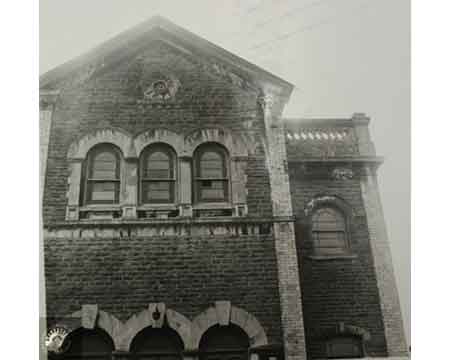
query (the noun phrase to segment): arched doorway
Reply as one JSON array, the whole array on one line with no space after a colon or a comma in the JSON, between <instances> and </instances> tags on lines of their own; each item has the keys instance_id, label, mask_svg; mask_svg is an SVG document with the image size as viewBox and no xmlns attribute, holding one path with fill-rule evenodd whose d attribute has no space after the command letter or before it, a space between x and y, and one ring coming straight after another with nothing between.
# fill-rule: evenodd
<instances>
[{"instance_id":1,"label":"arched doorway","mask_svg":"<svg viewBox=\"0 0 450 360\"><path fill-rule=\"evenodd\" d=\"M136 335L131 343L130 350L132 352L134 360L177 360L182 359L182 354L184 347L183 341L177 333L177 332L168 327L157 328L147 327L142 330Z\"/></svg>"},{"instance_id":2,"label":"arched doorway","mask_svg":"<svg viewBox=\"0 0 450 360\"><path fill-rule=\"evenodd\" d=\"M199 347L201 360L244 360L248 359L248 350L250 345L248 336L238 325L230 324L225 326L215 325L208 329L201 338Z\"/></svg>"},{"instance_id":3,"label":"arched doorway","mask_svg":"<svg viewBox=\"0 0 450 360\"><path fill-rule=\"evenodd\" d=\"M111 354L114 350L114 343L110 336L103 330L98 328L94 329L88 329L80 328L70 333L64 341L64 346L67 346L67 350L60 356L54 358L57 359L74 359L91 360L95 359L98 360L106 360L111 358Z\"/></svg>"}]
</instances>

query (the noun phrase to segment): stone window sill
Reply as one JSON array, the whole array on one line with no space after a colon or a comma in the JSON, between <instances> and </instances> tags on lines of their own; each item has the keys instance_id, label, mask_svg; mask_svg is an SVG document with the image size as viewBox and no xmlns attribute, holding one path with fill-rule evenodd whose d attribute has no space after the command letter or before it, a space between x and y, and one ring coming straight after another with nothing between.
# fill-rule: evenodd
<instances>
[{"instance_id":1,"label":"stone window sill","mask_svg":"<svg viewBox=\"0 0 450 360\"><path fill-rule=\"evenodd\" d=\"M86 205L82 207L79 208L79 211L116 211L121 209L121 205L117 204L92 204L90 205Z\"/></svg>"},{"instance_id":2,"label":"stone window sill","mask_svg":"<svg viewBox=\"0 0 450 360\"><path fill-rule=\"evenodd\" d=\"M194 205L193 208L195 210L200 210L219 209L232 209L232 206L228 203L226 202L216 203L210 202L212 203L199 203Z\"/></svg>"},{"instance_id":3,"label":"stone window sill","mask_svg":"<svg viewBox=\"0 0 450 360\"><path fill-rule=\"evenodd\" d=\"M307 258L311 260L323 261L330 260L349 260L356 259L359 257L355 254L349 254L351 253L347 254L332 254L334 255L328 254L318 254L308 255Z\"/></svg>"},{"instance_id":4,"label":"stone window sill","mask_svg":"<svg viewBox=\"0 0 450 360\"><path fill-rule=\"evenodd\" d=\"M122 215L122 209L120 205L110 204L97 204L93 205L88 205L84 206L79 209L79 213L80 221L84 221L94 219L107 219L120 218Z\"/></svg>"},{"instance_id":5,"label":"stone window sill","mask_svg":"<svg viewBox=\"0 0 450 360\"><path fill-rule=\"evenodd\" d=\"M144 204L146 205L141 205L137 207L137 210L147 211L156 210L177 210L178 208L178 206L174 204Z\"/></svg>"}]
</instances>

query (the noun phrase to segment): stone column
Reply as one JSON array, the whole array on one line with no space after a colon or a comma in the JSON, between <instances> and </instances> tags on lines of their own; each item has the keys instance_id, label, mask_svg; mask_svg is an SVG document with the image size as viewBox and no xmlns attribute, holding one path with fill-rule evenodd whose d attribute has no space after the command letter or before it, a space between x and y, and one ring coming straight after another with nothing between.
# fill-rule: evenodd
<instances>
[{"instance_id":1,"label":"stone column","mask_svg":"<svg viewBox=\"0 0 450 360\"><path fill-rule=\"evenodd\" d=\"M80 187L82 169L83 159L71 159L69 165L69 176L68 180L69 184L67 195L66 220L78 220L79 218Z\"/></svg>"},{"instance_id":2,"label":"stone column","mask_svg":"<svg viewBox=\"0 0 450 360\"><path fill-rule=\"evenodd\" d=\"M274 223L274 236L277 260L279 289L280 297L285 356L286 360L306 360L306 350L302 309L302 302L297 254L295 238L294 225L292 221ZM274 217L293 217L289 182L285 142L284 129L281 120L281 115L284 104L275 96L266 94L258 100L263 110L266 134L264 145L266 156L266 161L269 172Z\"/></svg>"},{"instance_id":3,"label":"stone column","mask_svg":"<svg viewBox=\"0 0 450 360\"><path fill-rule=\"evenodd\" d=\"M386 339L388 354L390 356L403 356L408 355L408 350L404 334L404 330L399 299L398 294L387 233L379 191L375 167L367 165L364 169L365 170L361 177L361 191L366 214L369 233L369 240L371 248L375 270ZM365 114L354 114L352 118L356 132L360 156L369 157L376 155L374 144L371 140L369 130L369 124L370 120Z\"/></svg>"},{"instance_id":4,"label":"stone column","mask_svg":"<svg viewBox=\"0 0 450 360\"><path fill-rule=\"evenodd\" d=\"M40 106L39 121L40 151L39 158L40 164L39 183L40 225L39 248L39 275L40 279L39 300L40 324L39 330L40 332L40 341L43 342L44 334L47 328L46 317L45 281L43 246L43 226L42 211L45 179L46 175L46 169L48 153L48 148L51 125L51 121L55 103L56 103L59 93L59 91L49 91L41 90L40 95L39 108ZM39 347L40 351L39 358L43 360L47 359L47 353L45 344L41 343Z\"/></svg>"},{"instance_id":5,"label":"stone column","mask_svg":"<svg viewBox=\"0 0 450 360\"><path fill-rule=\"evenodd\" d=\"M247 215L247 195L246 184L247 182L246 175L247 157L236 156L231 158L231 183L232 203L234 207L234 212L236 216L243 216Z\"/></svg>"},{"instance_id":6,"label":"stone column","mask_svg":"<svg viewBox=\"0 0 450 360\"><path fill-rule=\"evenodd\" d=\"M193 213L192 212L192 158L189 156L179 156L179 178L177 179L179 191L180 215L186 217L192 217Z\"/></svg>"},{"instance_id":7,"label":"stone column","mask_svg":"<svg viewBox=\"0 0 450 360\"><path fill-rule=\"evenodd\" d=\"M137 213L136 211L138 199L138 159L134 157L130 157L125 159L123 168L124 174L122 178L124 182L121 192L120 202L122 203L123 217L125 219L133 219L137 217Z\"/></svg>"}]
</instances>

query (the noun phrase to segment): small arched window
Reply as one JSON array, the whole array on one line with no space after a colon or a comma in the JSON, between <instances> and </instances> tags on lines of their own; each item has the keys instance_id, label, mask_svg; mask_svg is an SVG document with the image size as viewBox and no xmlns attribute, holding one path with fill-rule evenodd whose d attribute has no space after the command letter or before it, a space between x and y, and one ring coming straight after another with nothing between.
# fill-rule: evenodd
<instances>
[{"instance_id":1,"label":"small arched window","mask_svg":"<svg viewBox=\"0 0 450 360\"><path fill-rule=\"evenodd\" d=\"M348 245L347 226L346 219L342 212L332 207L321 207L314 212L312 216L312 237L314 248L317 253L334 255L332 254L343 254L347 253L349 249Z\"/></svg>"},{"instance_id":2,"label":"small arched window","mask_svg":"<svg viewBox=\"0 0 450 360\"><path fill-rule=\"evenodd\" d=\"M140 331L131 342L130 351L134 356L129 359L140 360L180 360L183 358L182 353L184 349L184 345L182 340L175 330L165 326L160 328L147 327Z\"/></svg>"},{"instance_id":3,"label":"small arched window","mask_svg":"<svg viewBox=\"0 0 450 360\"><path fill-rule=\"evenodd\" d=\"M140 200L142 204L156 204L173 203L175 199L176 164L174 151L168 145L162 144L154 144L146 148L143 152L140 159Z\"/></svg>"},{"instance_id":4,"label":"small arched window","mask_svg":"<svg viewBox=\"0 0 450 360\"><path fill-rule=\"evenodd\" d=\"M345 359L354 358L361 358L364 354L362 342L361 338L354 336L346 336L342 335L329 339L326 344L326 350L327 358L332 359L336 359L341 358Z\"/></svg>"},{"instance_id":5,"label":"small arched window","mask_svg":"<svg viewBox=\"0 0 450 360\"><path fill-rule=\"evenodd\" d=\"M61 356L49 357L56 359L95 359L104 360L111 359L111 354L114 350L114 344L112 339L106 332L99 328L89 329L80 328L68 335L68 337L63 341L69 346L62 358Z\"/></svg>"},{"instance_id":6,"label":"small arched window","mask_svg":"<svg viewBox=\"0 0 450 360\"><path fill-rule=\"evenodd\" d=\"M87 156L85 171L85 184L84 199L86 204L113 204L119 202L120 184L120 152L115 146L108 144L101 144L90 150Z\"/></svg>"},{"instance_id":7,"label":"small arched window","mask_svg":"<svg viewBox=\"0 0 450 360\"><path fill-rule=\"evenodd\" d=\"M248 359L248 350L250 346L250 342L247 334L239 327L233 324L230 324L226 326L218 325L214 325L207 330L202 336L199 346L200 358L202 360L244 360Z\"/></svg>"},{"instance_id":8,"label":"small arched window","mask_svg":"<svg viewBox=\"0 0 450 360\"><path fill-rule=\"evenodd\" d=\"M194 177L195 187L195 198L196 202L227 202L229 199L229 179L228 158L228 154L225 148L217 144L211 143L199 146L194 155L195 161Z\"/></svg>"}]
</instances>

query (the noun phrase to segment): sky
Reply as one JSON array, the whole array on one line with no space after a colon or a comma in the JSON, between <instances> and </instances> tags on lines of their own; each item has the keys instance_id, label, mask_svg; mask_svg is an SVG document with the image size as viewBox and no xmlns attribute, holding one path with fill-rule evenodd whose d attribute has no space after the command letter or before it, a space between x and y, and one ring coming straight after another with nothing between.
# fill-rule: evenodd
<instances>
[{"instance_id":1,"label":"sky","mask_svg":"<svg viewBox=\"0 0 450 360\"><path fill-rule=\"evenodd\" d=\"M410 342L410 111L410 0L230 0L226 1L200 0L180 1L162 0L40 0L40 74L85 52L127 29L155 15L160 15L249 61L281 77L296 86L283 115L287 117L350 117L353 112L364 112L371 117L370 129L378 154L386 158L379 170L379 181L407 337Z\"/></svg>"}]
</instances>

